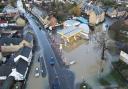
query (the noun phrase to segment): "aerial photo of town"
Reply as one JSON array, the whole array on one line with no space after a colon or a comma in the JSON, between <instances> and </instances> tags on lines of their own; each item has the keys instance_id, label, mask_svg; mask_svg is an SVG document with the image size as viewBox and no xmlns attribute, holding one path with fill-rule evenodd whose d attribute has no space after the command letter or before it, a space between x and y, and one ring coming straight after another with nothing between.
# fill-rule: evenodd
<instances>
[{"instance_id":1,"label":"aerial photo of town","mask_svg":"<svg viewBox=\"0 0 128 89\"><path fill-rule=\"evenodd\" d=\"M0 0L0 89L128 89L128 0Z\"/></svg>"}]
</instances>

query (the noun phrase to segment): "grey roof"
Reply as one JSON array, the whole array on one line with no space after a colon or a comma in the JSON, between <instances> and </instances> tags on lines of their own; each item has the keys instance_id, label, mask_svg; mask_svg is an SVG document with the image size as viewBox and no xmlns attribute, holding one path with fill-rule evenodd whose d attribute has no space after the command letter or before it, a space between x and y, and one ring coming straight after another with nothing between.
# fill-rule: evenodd
<instances>
[{"instance_id":1,"label":"grey roof","mask_svg":"<svg viewBox=\"0 0 128 89\"><path fill-rule=\"evenodd\" d=\"M19 56L20 55L24 56L28 58L30 54L30 53L32 50L32 48L26 46L22 48L21 48L19 52Z\"/></svg>"},{"instance_id":2,"label":"grey roof","mask_svg":"<svg viewBox=\"0 0 128 89\"><path fill-rule=\"evenodd\" d=\"M27 61L26 61L21 58L20 58L18 62L16 64L16 68L17 72L18 72L23 75L25 75L25 73L27 69L28 65Z\"/></svg>"},{"instance_id":3,"label":"grey roof","mask_svg":"<svg viewBox=\"0 0 128 89\"><path fill-rule=\"evenodd\" d=\"M5 45L3 44L10 45L12 42L12 44L17 45L22 41L22 38L13 38L5 37L1 37L0 40L0 45Z\"/></svg>"},{"instance_id":4,"label":"grey roof","mask_svg":"<svg viewBox=\"0 0 128 89\"><path fill-rule=\"evenodd\" d=\"M18 9L13 7L14 6L8 5L3 9L2 13L3 12L12 13L14 13L18 12Z\"/></svg>"},{"instance_id":5,"label":"grey roof","mask_svg":"<svg viewBox=\"0 0 128 89\"><path fill-rule=\"evenodd\" d=\"M118 7L116 10L120 12L122 11L126 11L127 9L122 7Z\"/></svg>"},{"instance_id":6,"label":"grey roof","mask_svg":"<svg viewBox=\"0 0 128 89\"><path fill-rule=\"evenodd\" d=\"M86 2L84 5L84 10L88 10L86 11L93 9L93 6L92 5L88 5Z\"/></svg>"},{"instance_id":7,"label":"grey roof","mask_svg":"<svg viewBox=\"0 0 128 89\"><path fill-rule=\"evenodd\" d=\"M13 76L9 76L4 82L1 88L0 89L10 89L14 84L15 83L14 78Z\"/></svg>"},{"instance_id":8,"label":"grey roof","mask_svg":"<svg viewBox=\"0 0 128 89\"><path fill-rule=\"evenodd\" d=\"M0 66L0 76L7 76L11 73L13 68L15 68L15 65L14 60L15 56L9 56L11 57L7 59L6 63Z\"/></svg>"},{"instance_id":9,"label":"grey roof","mask_svg":"<svg viewBox=\"0 0 128 89\"><path fill-rule=\"evenodd\" d=\"M98 6L92 5L88 5L87 2L84 6L84 10L89 11L89 10L93 10L96 14L97 15L99 15L103 13L105 11L103 9Z\"/></svg>"},{"instance_id":10,"label":"grey roof","mask_svg":"<svg viewBox=\"0 0 128 89\"><path fill-rule=\"evenodd\" d=\"M11 30L23 30L23 26L9 26L5 27L6 29ZM3 27L0 27L1 30Z\"/></svg>"},{"instance_id":11,"label":"grey roof","mask_svg":"<svg viewBox=\"0 0 128 89\"><path fill-rule=\"evenodd\" d=\"M99 15L103 13L104 11L98 6L93 6L93 11L97 14L95 15Z\"/></svg>"},{"instance_id":12,"label":"grey roof","mask_svg":"<svg viewBox=\"0 0 128 89\"><path fill-rule=\"evenodd\" d=\"M7 76L12 72L11 68L12 69L11 65L2 64L4 65L0 66L0 76Z\"/></svg>"},{"instance_id":13,"label":"grey roof","mask_svg":"<svg viewBox=\"0 0 128 89\"><path fill-rule=\"evenodd\" d=\"M23 39L29 42L33 41L33 35L30 33L28 33L24 35Z\"/></svg>"},{"instance_id":14,"label":"grey roof","mask_svg":"<svg viewBox=\"0 0 128 89\"><path fill-rule=\"evenodd\" d=\"M112 13L114 10L114 8L108 8L107 13Z\"/></svg>"}]
</instances>

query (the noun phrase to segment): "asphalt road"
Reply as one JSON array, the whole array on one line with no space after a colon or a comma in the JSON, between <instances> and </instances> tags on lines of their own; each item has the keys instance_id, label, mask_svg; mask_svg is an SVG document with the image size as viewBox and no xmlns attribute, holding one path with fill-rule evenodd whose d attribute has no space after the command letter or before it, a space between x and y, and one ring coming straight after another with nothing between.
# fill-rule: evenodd
<instances>
[{"instance_id":1,"label":"asphalt road","mask_svg":"<svg viewBox=\"0 0 128 89\"><path fill-rule=\"evenodd\" d=\"M37 41L39 45L40 49L40 54L41 52L40 56L43 56L42 60L44 61L46 65L45 65L46 67L49 80L50 88L52 89L52 85L55 81L57 76L57 80L59 87L59 89L73 89L73 84L74 78L72 73L69 73L71 72L65 69L61 66L60 65L57 60L54 53L52 47L51 49L51 44L49 42L46 34L44 30L45 29L39 29L39 27L40 27L38 23L37 23L38 21L32 17L32 15L26 12L23 7L21 0L18 0L17 5L21 13L24 13L24 16L28 19L29 23L31 26L37 38ZM49 62L50 62L50 58L53 57L55 62L55 65L53 66L51 66Z\"/></svg>"},{"instance_id":2,"label":"asphalt road","mask_svg":"<svg viewBox=\"0 0 128 89\"><path fill-rule=\"evenodd\" d=\"M34 19L29 15L31 14L25 14L25 15L27 18L35 33L35 34L37 37L41 52L41 55L44 56L45 62L46 62L46 66L48 73L49 78L49 82L51 89L52 89L52 84L53 84L55 79L57 78L55 77L58 77L58 81L60 88L58 89L73 89L71 88L70 88L72 84L71 83L70 81L68 84L69 79L70 80L68 77L69 75L70 79L71 77L65 69L61 67L56 58L52 48L51 49L51 44L49 42L46 34L45 31L39 29L39 24L38 26ZM53 57L55 62L55 65L53 66L51 66L49 62L50 62L51 57ZM66 79L68 78L68 80Z\"/></svg>"}]
</instances>

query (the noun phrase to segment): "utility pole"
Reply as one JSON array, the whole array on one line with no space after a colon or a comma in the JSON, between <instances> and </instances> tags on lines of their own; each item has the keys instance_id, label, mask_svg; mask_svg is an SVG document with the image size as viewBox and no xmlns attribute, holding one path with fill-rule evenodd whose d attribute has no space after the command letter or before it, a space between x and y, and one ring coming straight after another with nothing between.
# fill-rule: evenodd
<instances>
[{"instance_id":1,"label":"utility pole","mask_svg":"<svg viewBox=\"0 0 128 89\"><path fill-rule=\"evenodd\" d=\"M102 48L101 59L100 65L99 76L102 72L103 74L104 68L104 64L106 60L105 55L106 46L106 42L104 41L108 41L106 39L106 32L108 28L108 25L105 26L106 30L105 32L101 33L102 35L100 36L102 36L100 40L100 43Z\"/></svg>"}]
</instances>

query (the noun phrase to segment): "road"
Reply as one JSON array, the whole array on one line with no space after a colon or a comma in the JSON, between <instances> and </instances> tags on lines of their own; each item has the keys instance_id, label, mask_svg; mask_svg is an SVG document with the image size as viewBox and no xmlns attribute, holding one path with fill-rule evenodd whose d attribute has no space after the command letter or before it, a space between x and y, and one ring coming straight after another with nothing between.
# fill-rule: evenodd
<instances>
[{"instance_id":1,"label":"road","mask_svg":"<svg viewBox=\"0 0 128 89\"><path fill-rule=\"evenodd\" d=\"M49 82L51 86L54 81L56 77L57 75L58 77L59 81L59 85L62 87L59 89L69 89L67 85L64 77L66 77L64 74L64 69L62 69L62 68L57 61L54 53L51 47L51 45L48 40L46 33L42 30L39 29L39 28L32 18L28 15L25 16L29 19L28 20L32 27L37 37L41 51L42 57L43 55L47 66L49 77ZM55 65L53 66L52 67L49 63L52 56L53 57L55 62Z\"/></svg>"},{"instance_id":2,"label":"road","mask_svg":"<svg viewBox=\"0 0 128 89\"><path fill-rule=\"evenodd\" d=\"M24 11L23 7L19 7L21 12L24 13L25 17L29 20L28 21L32 28L37 38L37 41L40 47L41 56L45 57L43 58L46 64L46 68L48 72L49 82L51 89L52 89L52 85L54 81L56 78L57 75L58 79L58 80L60 88L58 89L73 89L73 83L71 81L73 80L71 72L70 74L69 71L61 67L56 58L52 48L51 49L51 44L49 42L46 34L45 31L39 29L39 24L38 26L35 20L36 19L33 19L31 14L27 13L25 12L27 11ZM55 65L53 66L52 67L49 63L51 57L53 57L55 62ZM21 6L23 5L18 5ZM18 0L20 1L22 0Z\"/></svg>"}]
</instances>

